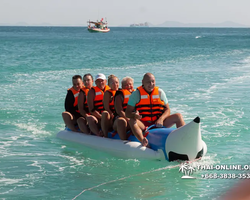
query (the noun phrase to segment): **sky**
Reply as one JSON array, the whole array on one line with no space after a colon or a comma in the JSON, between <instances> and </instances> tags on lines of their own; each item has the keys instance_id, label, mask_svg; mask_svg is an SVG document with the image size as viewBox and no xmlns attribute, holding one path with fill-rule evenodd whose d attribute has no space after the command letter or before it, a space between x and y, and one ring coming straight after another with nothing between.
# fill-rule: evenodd
<instances>
[{"instance_id":1,"label":"sky","mask_svg":"<svg viewBox=\"0 0 250 200\"><path fill-rule=\"evenodd\" d=\"M26 23L29 25L35 25L47 23L51 25L86 26L88 20L99 20L106 17L110 26L128 25L134 23L149 22L155 25L160 24L166 21L176 21L184 23L220 23L226 21L230 21L245 25L250 26L250 0L93 0L89 1L85 0L0 0L0 24L7 24L12 25L18 23Z\"/></svg>"}]
</instances>

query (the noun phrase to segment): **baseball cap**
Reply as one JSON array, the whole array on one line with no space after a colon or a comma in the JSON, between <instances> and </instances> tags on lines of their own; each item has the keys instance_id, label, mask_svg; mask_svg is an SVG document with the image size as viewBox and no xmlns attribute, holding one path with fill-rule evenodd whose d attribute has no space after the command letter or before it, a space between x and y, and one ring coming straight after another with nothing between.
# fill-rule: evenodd
<instances>
[{"instance_id":1,"label":"baseball cap","mask_svg":"<svg viewBox=\"0 0 250 200\"><path fill-rule=\"evenodd\" d=\"M100 73L98 73L95 78L95 80L99 79L106 80L106 76L104 74Z\"/></svg>"}]
</instances>

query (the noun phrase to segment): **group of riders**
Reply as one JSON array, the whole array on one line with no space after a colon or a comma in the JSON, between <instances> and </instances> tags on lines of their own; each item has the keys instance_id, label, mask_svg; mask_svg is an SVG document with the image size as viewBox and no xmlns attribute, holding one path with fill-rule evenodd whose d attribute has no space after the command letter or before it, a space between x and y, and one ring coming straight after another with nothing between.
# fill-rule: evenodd
<instances>
[{"instance_id":1,"label":"group of riders","mask_svg":"<svg viewBox=\"0 0 250 200\"><path fill-rule=\"evenodd\" d=\"M63 119L67 127L73 131L79 131L86 134L91 134L102 137L108 137L108 132L113 130L119 135L120 139L125 140L133 133L143 146L148 146L148 141L144 132L148 126L154 124L158 127L169 127L176 125L177 128L183 126L185 123L181 114L177 113L171 115L167 97L164 91L158 87L155 86L155 76L151 73L144 74L142 81L142 85L135 90L134 87L134 80L130 77L124 77L121 82L121 88L119 88L119 79L114 75L110 75L107 80L105 75L100 73L95 76L95 86L93 86L94 80L92 74L85 74L83 78L79 75L72 76L72 82L73 86L68 90L65 100L65 110L62 114ZM131 134L127 134L130 130Z\"/></svg>"}]
</instances>

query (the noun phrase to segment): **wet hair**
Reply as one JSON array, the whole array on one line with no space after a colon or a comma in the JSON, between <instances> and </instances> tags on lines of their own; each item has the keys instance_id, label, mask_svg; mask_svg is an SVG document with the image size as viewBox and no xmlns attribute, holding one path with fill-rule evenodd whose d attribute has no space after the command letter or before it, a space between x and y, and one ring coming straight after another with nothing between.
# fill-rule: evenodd
<instances>
[{"instance_id":1,"label":"wet hair","mask_svg":"<svg viewBox=\"0 0 250 200\"><path fill-rule=\"evenodd\" d=\"M80 79L82 80L82 77L79 75L75 75L72 77L72 81L79 78Z\"/></svg>"},{"instance_id":2,"label":"wet hair","mask_svg":"<svg viewBox=\"0 0 250 200\"><path fill-rule=\"evenodd\" d=\"M118 77L116 77L116 76L112 74L108 76L108 85L112 84L111 83L111 81L113 78L117 78L118 80L119 81Z\"/></svg>"},{"instance_id":3,"label":"wet hair","mask_svg":"<svg viewBox=\"0 0 250 200\"><path fill-rule=\"evenodd\" d=\"M127 76L123 78L121 82L122 86L129 80L133 80L132 81L134 84L134 79L128 76Z\"/></svg>"},{"instance_id":4,"label":"wet hair","mask_svg":"<svg viewBox=\"0 0 250 200\"><path fill-rule=\"evenodd\" d=\"M83 78L83 79L88 76L90 76L93 81L93 76L89 73L88 73L84 75Z\"/></svg>"}]
</instances>

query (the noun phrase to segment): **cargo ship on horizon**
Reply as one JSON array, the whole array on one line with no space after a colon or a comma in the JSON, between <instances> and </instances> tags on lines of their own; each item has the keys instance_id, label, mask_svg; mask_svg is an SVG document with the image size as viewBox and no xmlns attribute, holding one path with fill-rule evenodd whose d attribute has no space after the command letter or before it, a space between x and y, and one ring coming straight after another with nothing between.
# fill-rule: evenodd
<instances>
[{"instance_id":1,"label":"cargo ship on horizon","mask_svg":"<svg viewBox=\"0 0 250 200\"><path fill-rule=\"evenodd\" d=\"M146 23L135 23L130 25L130 27L149 27L149 26L148 22L144 22Z\"/></svg>"}]
</instances>

